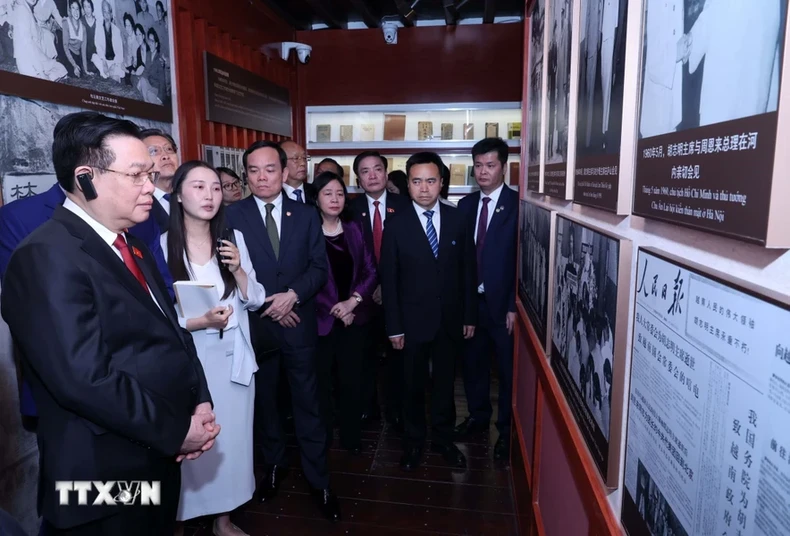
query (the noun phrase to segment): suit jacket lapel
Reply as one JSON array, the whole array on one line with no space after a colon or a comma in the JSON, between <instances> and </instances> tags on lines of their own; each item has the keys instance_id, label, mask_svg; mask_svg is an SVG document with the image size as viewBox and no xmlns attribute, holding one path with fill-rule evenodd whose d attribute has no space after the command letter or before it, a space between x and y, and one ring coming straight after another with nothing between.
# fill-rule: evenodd
<instances>
[{"instance_id":1,"label":"suit jacket lapel","mask_svg":"<svg viewBox=\"0 0 790 536\"><path fill-rule=\"evenodd\" d=\"M257 240L259 245L273 261L277 261L270 241L269 240L265 225L257 203L252 195L238 203L244 203L242 213L250 226L255 232L252 233L252 237ZM245 236L245 240L251 240Z\"/></svg>"},{"instance_id":2,"label":"suit jacket lapel","mask_svg":"<svg viewBox=\"0 0 790 536\"><path fill-rule=\"evenodd\" d=\"M503 189L500 195L496 206L489 206L489 209L494 211L490 222L486 231L486 236L491 232L496 230L496 228L502 225L505 219L514 208L513 205L513 197L506 192L507 186L503 186ZM485 243L489 243L487 239Z\"/></svg>"},{"instance_id":3,"label":"suit jacket lapel","mask_svg":"<svg viewBox=\"0 0 790 536\"><path fill-rule=\"evenodd\" d=\"M363 229L366 236L372 239L372 228L368 204L366 194L362 193L353 201L357 204L356 209L362 220Z\"/></svg>"},{"instance_id":4,"label":"suit jacket lapel","mask_svg":"<svg viewBox=\"0 0 790 536\"><path fill-rule=\"evenodd\" d=\"M279 259L282 259L288 247L290 240L294 233L294 227L296 224L296 218L293 217L290 208L290 203L298 203L284 198L281 207L281 218L280 241Z\"/></svg>"},{"instance_id":5,"label":"suit jacket lapel","mask_svg":"<svg viewBox=\"0 0 790 536\"><path fill-rule=\"evenodd\" d=\"M454 212L448 209L441 201L439 204L439 209L441 217L441 227L439 235L439 252L438 261L443 262L452 247L455 247L452 242L453 232L452 232L455 228Z\"/></svg>"},{"instance_id":6,"label":"suit jacket lapel","mask_svg":"<svg viewBox=\"0 0 790 536\"><path fill-rule=\"evenodd\" d=\"M181 329L173 307L171 298L167 292L163 292L157 282L156 276L150 268L149 263L142 259L138 259L137 263L143 274L153 295L158 303L161 310L182 338ZM131 241L136 240L132 236Z\"/></svg>"},{"instance_id":7,"label":"suit jacket lapel","mask_svg":"<svg viewBox=\"0 0 790 536\"><path fill-rule=\"evenodd\" d=\"M420 236L416 241L418 248L422 249L424 254L430 258L434 259L433 251L428 240L426 231L423 228L421 219L425 216L419 215L413 209L412 212L409 216L409 220L411 220L413 229L409 231L408 236ZM440 251L441 249L441 239L440 241Z\"/></svg>"}]
</instances>

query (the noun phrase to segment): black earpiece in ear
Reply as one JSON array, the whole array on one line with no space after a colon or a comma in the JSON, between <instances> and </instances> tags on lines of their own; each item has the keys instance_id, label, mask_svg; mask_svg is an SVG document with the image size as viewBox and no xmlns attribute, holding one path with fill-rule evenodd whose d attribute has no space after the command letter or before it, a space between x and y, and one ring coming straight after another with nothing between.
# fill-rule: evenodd
<instances>
[{"instance_id":1,"label":"black earpiece in ear","mask_svg":"<svg viewBox=\"0 0 790 536\"><path fill-rule=\"evenodd\" d=\"M77 174L76 178L85 197L89 201L97 198L98 195L92 182L93 177L91 173L82 173L78 175Z\"/></svg>"}]
</instances>

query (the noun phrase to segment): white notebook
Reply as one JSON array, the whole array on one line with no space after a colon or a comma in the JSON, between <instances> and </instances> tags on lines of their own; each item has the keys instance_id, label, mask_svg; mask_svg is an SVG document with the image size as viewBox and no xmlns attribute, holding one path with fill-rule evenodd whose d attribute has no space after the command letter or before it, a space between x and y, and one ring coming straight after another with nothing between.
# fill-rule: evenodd
<instances>
[{"instance_id":1,"label":"white notebook","mask_svg":"<svg viewBox=\"0 0 790 536\"><path fill-rule=\"evenodd\" d=\"M215 285L210 283L202 283L198 281L179 281L174 283L174 288L176 296L179 315L183 318L197 318L202 316L209 310L219 305L220 300Z\"/></svg>"}]
</instances>

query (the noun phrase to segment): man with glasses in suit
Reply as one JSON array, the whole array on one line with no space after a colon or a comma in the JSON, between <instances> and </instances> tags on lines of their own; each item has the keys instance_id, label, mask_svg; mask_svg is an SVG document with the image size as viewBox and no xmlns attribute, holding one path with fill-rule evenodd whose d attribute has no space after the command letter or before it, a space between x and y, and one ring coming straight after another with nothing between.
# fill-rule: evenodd
<instances>
[{"instance_id":1,"label":"man with glasses in suit","mask_svg":"<svg viewBox=\"0 0 790 536\"><path fill-rule=\"evenodd\" d=\"M303 203L311 203L315 193L313 185L308 182L308 169L311 159L303 147L293 141L288 140L281 143L280 146L286 154L288 174L287 179L283 184L283 194L292 200Z\"/></svg>"}]
</instances>

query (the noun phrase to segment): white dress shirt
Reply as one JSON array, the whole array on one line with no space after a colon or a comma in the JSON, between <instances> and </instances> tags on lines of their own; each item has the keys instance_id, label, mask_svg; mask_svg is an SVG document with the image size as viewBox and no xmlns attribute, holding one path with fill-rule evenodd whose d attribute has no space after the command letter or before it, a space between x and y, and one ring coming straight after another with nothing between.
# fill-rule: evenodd
<instances>
[{"instance_id":1,"label":"white dress shirt","mask_svg":"<svg viewBox=\"0 0 790 536\"><path fill-rule=\"evenodd\" d=\"M281 193L272 203L274 207L272 211L272 216L277 226L278 237L281 238L282 220L282 211L283 197ZM266 226L266 207L265 209L266 202L257 197L254 197L263 221Z\"/></svg>"},{"instance_id":2,"label":"white dress shirt","mask_svg":"<svg viewBox=\"0 0 790 536\"><path fill-rule=\"evenodd\" d=\"M434 212L431 219L437 235L437 244L439 242L441 226L440 203L437 201L432 208L426 209L414 202L412 203L417 214L423 229L427 237L427 217L423 214L428 210L433 210Z\"/></svg>"},{"instance_id":3,"label":"white dress shirt","mask_svg":"<svg viewBox=\"0 0 790 536\"><path fill-rule=\"evenodd\" d=\"M96 220L68 197L63 203L63 207L73 213L89 225L110 248L123 263L123 258L119 249L113 245L118 235ZM154 302L160 310L162 310L150 289L150 285L148 285L149 294ZM123 239L126 240L125 234ZM126 267L125 262L123 267Z\"/></svg>"},{"instance_id":4,"label":"white dress shirt","mask_svg":"<svg viewBox=\"0 0 790 536\"><path fill-rule=\"evenodd\" d=\"M283 187L290 200L298 201L294 193L298 189L301 193L301 202L305 203L307 201L305 192L304 188L304 184L300 184L299 188L295 188L286 183L283 183Z\"/></svg>"},{"instance_id":5,"label":"white dress shirt","mask_svg":"<svg viewBox=\"0 0 790 536\"><path fill-rule=\"evenodd\" d=\"M477 240L480 216L483 205L483 199L487 197L492 200L488 203L488 212L486 226L486 230L488 229L495 211L498 200L504 187L504 183L490 194L486 196L481 190L480 202L479 200L475 221L474 240L477 245ZM480 294L484 293L484 283L481 283L477 290Z\"/></svg>"},{"instance_id":6,"label":"white dress shirt","mask_svg":"<svg viewBox=\"0 0 790 536\"><path fill-rule=\"evenodd\" d=\"M156 199L169 216L170 212L170 202L163 197L168 193L164 191L157 187L156 187L153 194Z\"/></svg>"},{"instance_id":7,"label":"white dress shirt","mask_svg":"<svg viewBox=\"0 0 790 536\"><path fill-rule=\"evenodd\" d=\"M386 189L378 200L373 199L369 194L365 194L369 209L368 213L369 215L371 226L371 230L374 226L374 220L376 208L374 205L375 200L379 202L378 210L380 214L382 222L382 229L383 229L386 216L386 206L387 192Z\"/></svg>"}]
</instances>

